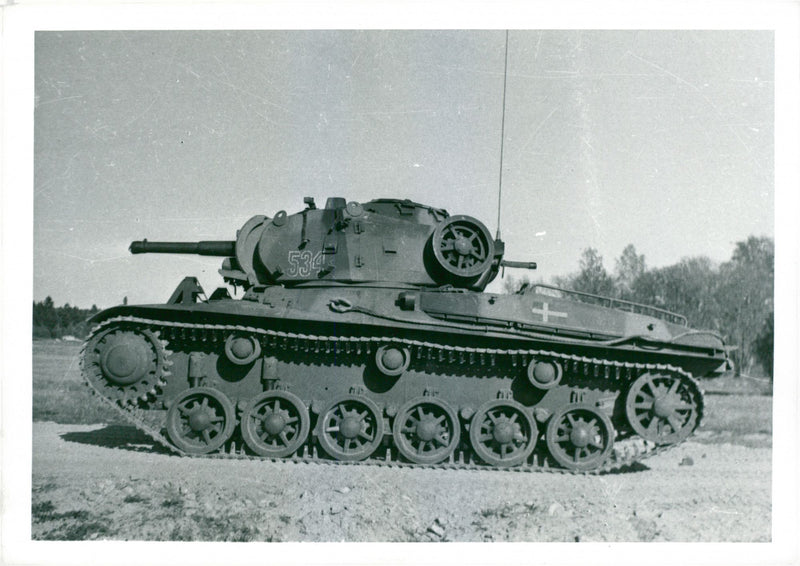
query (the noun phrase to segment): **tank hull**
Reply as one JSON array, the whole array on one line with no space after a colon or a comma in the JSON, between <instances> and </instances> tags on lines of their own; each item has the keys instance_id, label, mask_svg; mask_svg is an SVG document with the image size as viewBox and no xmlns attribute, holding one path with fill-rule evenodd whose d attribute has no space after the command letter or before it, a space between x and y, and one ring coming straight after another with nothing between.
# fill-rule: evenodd
<instances>
[{"instance_id":1,"label":"tank hull","mask_svg":"<svg viewBox=\"0 0 800 566\"><path fill-rule=\"evenodd\" d=\"M556 352L573 353L618 361L667 363L680 367L698 378L713 372L726 362L725 345L716 335L671 324L652 318L589 305L562 302L551 307L552 300L542 296L489 295L484 293L444 293L433 291L409 291L404 288L370 287L328 287L293 289L275 287L259 294L255 300L221 300L195 304L120 306L100 312L92 320L96 322L115 316L138 316L160 320L201 324L233 324L298 333L346 336L394 336L407 339L421 338L452 346L461 346L548 349ZM578 320L570 325L534 320L528 313L544 302L551 312L560 313L559 308ZM477 301L493 302L499 311L495 317L476 316L474 306ZM414 296L416 303L412 308L404 308L398 304L410 294ZM444 298L449 304L441 306Z\"/></svg>"}]
</instances>

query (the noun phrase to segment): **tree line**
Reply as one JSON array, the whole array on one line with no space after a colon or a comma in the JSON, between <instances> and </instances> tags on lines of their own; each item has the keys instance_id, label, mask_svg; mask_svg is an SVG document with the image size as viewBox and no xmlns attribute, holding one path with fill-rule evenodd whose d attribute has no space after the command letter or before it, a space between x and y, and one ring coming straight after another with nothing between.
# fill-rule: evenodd
<instances>
[{"instance_id":1,"label":"tree line","mask_svg":"<svg viewBox=\"0 0 800 566\"><path fill-rule=\"evenodd\" d=\"M607 270L598 251L590 247L582 252L577 273L554 278L553 284L562 288L645 304L685 315L693 328L717 331L727 344L738 348L730 354L738 374L772 376L773 369L774 269L774 242L771 238L751 236L747 240L736 243L731 259L719 265L704 256L684 258L674 265L649 269L643 255L630 243L616 260L613 272ZM521 279L507 278L503 285L506 292L515 292L521 283L531 283L525 277Z\"/></svg>"},{"instance_id":2,"label":"tree line","mask_svg":"<svg viewBox=\"0 0 800 566\"><path fill-rule=\"evenodd\" d=\"M33 302L33 338L61 338L65 336L73 336L84 339L90 331L90 326L85 319L100 311L95 304L89 309L83 309L66 304L60 307L55 306L52 299L49 295L44 301Z\"/></svg>"}]
</instances>

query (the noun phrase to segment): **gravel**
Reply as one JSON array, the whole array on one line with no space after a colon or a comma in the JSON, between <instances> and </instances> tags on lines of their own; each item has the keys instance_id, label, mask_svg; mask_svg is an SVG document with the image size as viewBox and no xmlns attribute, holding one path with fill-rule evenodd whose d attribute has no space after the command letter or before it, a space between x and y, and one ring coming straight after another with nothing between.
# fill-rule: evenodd
<instances>
[{"instance_id":1,"label":"gravel","mask_svg":"<svg viewBox=\"0 0 800 566\"><path fill-rule=\"evenodd\" d=\"M746 445L689 442L649 460L639 471L601 476L419 469L303 463L181 458L160 452L129 428L100 425L67 425L33 423L32 538L44 540L365 541L770 541L771 532L771 441L767 434Z\"/></svg>"}]
</instances>

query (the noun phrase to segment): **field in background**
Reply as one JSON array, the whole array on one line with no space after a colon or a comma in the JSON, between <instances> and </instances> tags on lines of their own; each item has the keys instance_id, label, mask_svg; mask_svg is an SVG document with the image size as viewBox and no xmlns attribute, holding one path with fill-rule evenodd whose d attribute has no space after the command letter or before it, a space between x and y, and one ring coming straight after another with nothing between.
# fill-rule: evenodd
<instances>
[{"instance_id":1,"label":"field in background","mask_svg":"<svg viewBox=\"0 0 800 566\"><path fill-rule=\"evenodd\" d=\"M81 346L80 342L69 342L50 340L33 341L33 421L51 421L62 424L125 424L124 420L92 395L82 382L78 358ZM698 442L727 442L749 446L770 446L772 430L772 397L768 394L771 390L768 382L744 378L725 377L713 380L704 380L702 386L707 391L705 418L695 438Z\"/></svg>"},{"instance_id":2,"label":"field in background","mask_svg":"<svg viewBox=\"0 0 800 566\"><path fill-rule=\"evenodd\" d=\"M126 421L119 418L116 413L92 395L81 379L79 361L81 342L74 341L34 340L32 348L33 355L32 362L32 415L34 421L51 421L62 424L92 424L96 423L121 424Z\"/></svg>"}]
</instances>

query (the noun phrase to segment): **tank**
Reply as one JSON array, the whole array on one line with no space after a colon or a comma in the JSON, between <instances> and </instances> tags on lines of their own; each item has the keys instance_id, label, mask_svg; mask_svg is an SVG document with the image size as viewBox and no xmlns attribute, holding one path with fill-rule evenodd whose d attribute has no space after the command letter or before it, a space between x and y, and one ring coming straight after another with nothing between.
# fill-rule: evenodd
<instances>
[{"instance_id":1,"label":"tank","mask_svg":"<svg viewBox=\"0 0 800 566\"><path fill-rule=\"evenodd\" d=\"M535 263L504 260L504 244L477 219L406 200L380 199L361 204L336 197L320 208L308 197L301 212L254 216L240 228L234 240L183 243L135 241L131 253L196 254L223 257L220 273L238 299L224 286L207 296L195 277L185 277L165 304L116 306L98 313L82 353L82 372L89 388L136 426L177 454L403 465L595 473L624 468L687 440L703 419L703 394L696 378L724 371L727 347L716 333L690 329L684 316L644 305L542 285L526 286L514 294L486 293L485 288L505 266L535 268Z\"/></svg>"}]
</instances>

